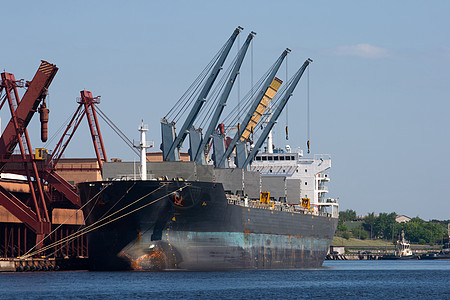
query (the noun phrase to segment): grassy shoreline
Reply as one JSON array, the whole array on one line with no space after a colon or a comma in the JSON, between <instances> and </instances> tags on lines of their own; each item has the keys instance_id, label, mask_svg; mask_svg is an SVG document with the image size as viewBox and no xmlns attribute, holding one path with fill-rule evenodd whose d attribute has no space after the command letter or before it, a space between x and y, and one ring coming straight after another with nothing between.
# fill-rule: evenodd
<instances>
[{"instance_id":1,"label":"grassy shoreline","mask_svg":"<svg viewBox=\"0 0 450 300\"><path fill-rule=\"evenodd\" d=\"M376 239L372 240L367 239L363 240L352 238L346 239L342 237L337 237L335 236L331 244L333 246L362 246L366 247L368 246L379 247L394 246L392 242L388 242L383 240Z\"/></svg>"}]
</instances>

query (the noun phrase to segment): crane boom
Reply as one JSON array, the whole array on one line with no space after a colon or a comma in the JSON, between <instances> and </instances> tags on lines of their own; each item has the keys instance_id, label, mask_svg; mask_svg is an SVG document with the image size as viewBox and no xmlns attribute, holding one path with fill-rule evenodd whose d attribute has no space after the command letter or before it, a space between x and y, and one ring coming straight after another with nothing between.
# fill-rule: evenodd
<instances>
[{"instance_id":1,"label":"crane boom","mask_svg":"<svg viewBox=\"0 0 450 300\"><path fill-rule=\"evenodd\" d=\"M227 101L233 86L239 73L239 71L249 46L251 41L256 33L251 32L248 36L245 42L239 51L239 55L234 66L220 99L212 118L208 128L201 143L196 152L194 159L197 163L200 163L202 159L202 152L204 152L209 142L212 137L212 134L216 127Z\"/></svg>"},{"instance_id":2,"label":"crane boom","mask_svg":"<svg viewBox=\"0 0 450 300\"><path fill-rule=\"evenodd\" d=\"M165 161L174 161L179 159L179 154L174 152L178 152L186 137L201 108L206 100L206 98L219 73L222 68L224 62L236 38L243 28L239 27L235 29L232 35L227 42L224 49L212 70L195 103L191 111L185 121L178 135L173 142L166 153L163 149L163 157ZM163 142L165 140L163 137Z\"/></svg>"},{"instance_id":3,"label":"crane boom","mask_svg":"<svg viewBox=\"0 0 450 300\"><path fill-rule=\"evenodd\" d=\"M91 134L97 159L98 166L101 172L103 163L107 161L106 153L97 117L95 105L100 103L100 96L94 97L90 91L83 90L79 92L81 96L78 101L79 105L71 120L68 124L65 131L55 147L51 155L46 164L46 168L54 170L82 120L85 115L86 115Z\"/></svg>"},{"instance_id":4,"label":"crane boom","mask_svg":"<svg viewBox=\"0 0 450 300\"><path fill-rule=\"evenodd\" d=\"M292 95L293 92L302 76L308 65L313 61L309 58L308 58L294 76L291 82L282 98L277 106L268 123L255 145L251 152L244 162L242 166L237 166L245 169L248 165L254 158L267 137L269 133L272 129L285 106Z\"/></svg>"},{"instance_id":5,"label":"crane boom","mask_svg":"<svg viewBox=\"0 0 450 300\"><path fill-rule=\"evenodd\" d=\"M47 90L58 70L57 66L41 60L41 63L36 73L31 82L27 83L28 88L17 107L15 111L15 114L17 118L19 127L18 129L20 134L24 132L37 109L40 103L47 96ZM2 136L0 138L0 153L4 159L9 158L17 145L19 137L17 134L13 119L11 119L3 132ZM0 169L4 168L5 162L0 162Z\"/></svg>"},{"instance_id":6,"label":"crane boom","mask_svg":"<svg viewBox=\"0 0 450 300\"><path fill-rule=\"evenodd\" d=\"M274 79L276 74L282 63L284 59L291 50L286 48L276 62L265 82L262 88L259 92L252 105L243 122L239 127L242 128L246 128L252 117L254 112L257 108L266 91ZM222 166L227 158L228 158L236 146L237 143L242 135L242 131L238 130L235 135L233 139L228 147L222 157L216 158L215 165L217 167Z\"/></svg>"}]
</instances>

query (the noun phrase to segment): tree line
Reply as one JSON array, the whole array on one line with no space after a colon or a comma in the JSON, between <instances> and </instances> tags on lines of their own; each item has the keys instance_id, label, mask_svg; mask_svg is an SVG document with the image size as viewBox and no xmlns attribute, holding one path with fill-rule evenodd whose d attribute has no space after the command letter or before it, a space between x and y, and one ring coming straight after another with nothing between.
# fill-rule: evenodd
<instances>
[{"instance_id":1,"label":"tree line","mask_svg":"<svg viewBox=\"0 0 450 300\"><path fill-rule=\"evenodd\" d=\"M377 215L373 212L368 214L360 220L358 219L355 210L348 209L339 213L339 220L336 235L349 239L351 237L362 239L381 239L396 242L402 230L405 232L405 238L412 243L423 244L442 244L443 238L448 235L447 228L449 220L440 221L438 220L424 221L418 217L412 218L409 222L401 223L396 222L397 215L395 212L389 213L380 213Z\"/></svg>"}]
</instances>

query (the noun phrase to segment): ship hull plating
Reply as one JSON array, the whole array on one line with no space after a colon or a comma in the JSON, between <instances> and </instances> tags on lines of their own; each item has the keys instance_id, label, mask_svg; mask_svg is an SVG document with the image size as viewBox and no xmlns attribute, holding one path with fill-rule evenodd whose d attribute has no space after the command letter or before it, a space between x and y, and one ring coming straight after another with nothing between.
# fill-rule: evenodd
<instances>
[{"instance_id":1,"label":"ship hull plating","mask_svg":"<svg viewBox=\"0 0 450 300\"><path fill-rule=\"evenodd\" d=\"M318 216L293 212L242 206L228 201L221 184L212 182L156 181L113 181L85 183L79 185L80 192L84 213L87 218L86 225L94 229L88 234L90 269L95 270L122 270L126 269L143 270L208 270L314 268L322 266L335 231L337 219L326 216Z\"/></svg>"}]
</instances>

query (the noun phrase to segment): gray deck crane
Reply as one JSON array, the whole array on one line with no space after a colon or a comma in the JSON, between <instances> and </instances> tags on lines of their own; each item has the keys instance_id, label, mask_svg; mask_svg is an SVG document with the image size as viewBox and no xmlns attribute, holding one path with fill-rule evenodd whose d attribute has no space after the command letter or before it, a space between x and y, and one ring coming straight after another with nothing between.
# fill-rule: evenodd
<instances>
[{"instance_id":1,"label":"gray deck crane","mask_svg":"<svg viewBox=\"0 0 450 300\"><path fill-rule=\"evenodd\" d=\"M245 42L239 51L237 59L230 76L222 93L218 104L211 119L210 123L198 149L193 149L194 153L193 154L194 160L198 163L205 164L205 154L207 150L208 145L212 137L212 133L216 128L231 91L238 75L241 66L251 41L256 34L255 32L251 32L248 36Z\"/></svg>"},{"instance_id":2,"label":"gray deck crane","mask_svg":"<svg viewBox=\"0 0 450 300\"><path fill-rule=\"evenodd\" d=\"M225 168L225 162L230 156L232 152L239 142L244 131L239 128L245 129L248 125L255 111L263 98L266 91L269 87L274 79L276 74L280 67L284 59L291 50L286 48L277 60L274 65L257 96L251 106L243 122L238 126L238 130L235 135L233 139L226 150L224 154L219 157L215 156L215 166L221 168Z\"/></svg>"},{"instance_id":3,"label":"gray deck crane","mask_svg":"<svg viewBox=\"0 0 450 300\"><path fill-rule=\"evenodd\" d=\"M260 136L258 140L255 144L254 147L242 165L238 165L237 167L246 169L250 162L251 163L266 139L270 131L271 131L282 111L286 105L304 72L308 66L312 61L309 57L301 67L296 73L293 77L290 83L272 115L266 126Z\"/></svg>"},{"instance_id":4,"label":"gray deck crane","mask_svg":"<svg viewBox=\"0 0 450 300\"><path fill-rule=\"evenodd\" d=\"M220 55L200 93L194 105L177 136L175 138L175 123L173 122L169 123L165 118L161 121L162 139L162 145L161 149L163 152L163 157L164 161L176 161L180 160L180 156L179 151L188 133L188 131L191 127L200 111L201 108L206 100L206 98L220 71L226 58L227 57L236 38L243 28L239 26L239 27L235 29L233 33L224 46Z\"/></svg>"}]
</instances>

